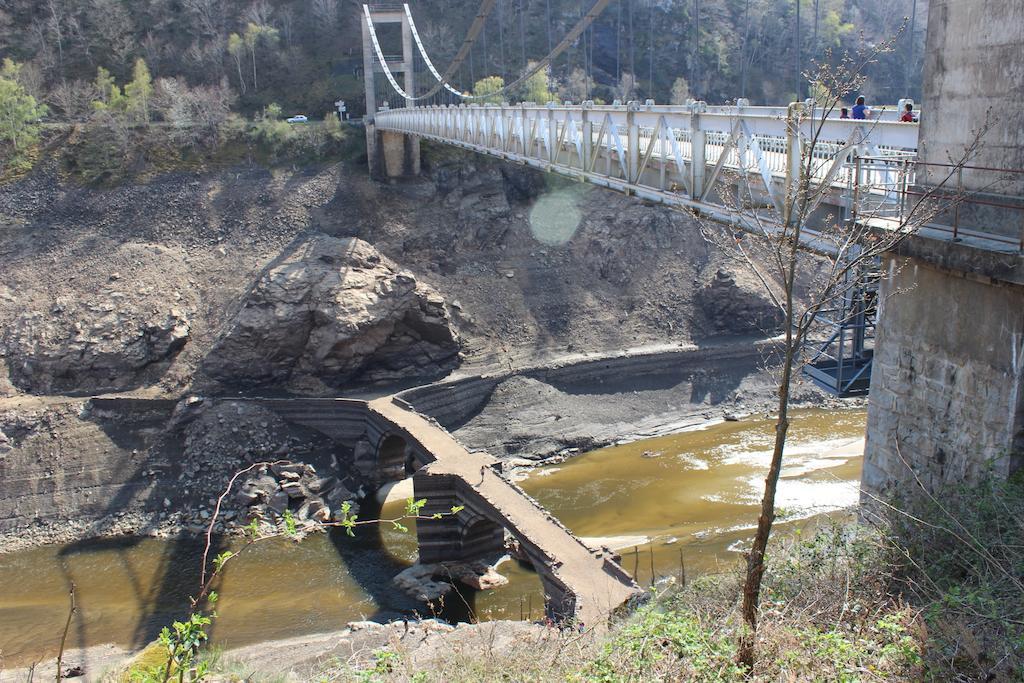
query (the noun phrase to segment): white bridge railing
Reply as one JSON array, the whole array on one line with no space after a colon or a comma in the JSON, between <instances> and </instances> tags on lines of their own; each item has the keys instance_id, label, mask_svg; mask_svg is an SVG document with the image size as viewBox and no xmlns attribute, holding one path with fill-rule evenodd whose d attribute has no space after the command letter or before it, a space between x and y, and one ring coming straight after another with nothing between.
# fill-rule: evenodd
<instances>
[{"instance_id":1,"label":"white bridge railing","mask_svg":"<svg viewBox=\"0 0 1024 683\"><path fill-rule=\"evenodd\" d=\"M911 157L917 154L918 125L898 122L892 114L883 113L880 119L866 121L832 118L824 120L804 103L788 107L708 106L700 101L682 107L633 103L626 105L562 105L552 104L428 106L379 111L374 117L376 129L406 133L466 148L612 188L652 200L704 209L723 203L716 182L729 175L751 175L763 196L779 209L790 184L798 178L802 154L820 124L821 130L812 153L815 179L837 188L837 199L850 180L852 155Z\"/></svg>"}]
</instances>

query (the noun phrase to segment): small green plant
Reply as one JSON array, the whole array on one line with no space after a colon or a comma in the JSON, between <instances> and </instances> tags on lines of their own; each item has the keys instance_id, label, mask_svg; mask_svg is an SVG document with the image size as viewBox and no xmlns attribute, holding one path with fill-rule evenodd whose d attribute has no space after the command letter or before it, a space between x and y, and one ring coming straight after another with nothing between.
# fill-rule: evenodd
<instances>
[{"instance_id":1,"label":"small green plant","mask_svg":"<svg viewBox=\"0 0 1024 683\"><path fill-rule=\"evenodd\" d=\"M180 683L205 680L209 672L209 662L199 658L200 649L208 640L207 628L216 615L214 611L208 615L193 612L185 621L176 621L170 626L162 629L157 641L166 653L166 661L158 666L131 671L130 679L137 683L163 683L175 679ZM211 605L216 603L217 596L215 592L210 592L208 600Z\"/></svg>"},{"instance_id":2,"label":"small green plant","mask_svg":"<svg viewBox=\"0 0 1024 683\"><path fill-rule=\"evenodd\" d=\"M374 663L372 667L359 672L356 680L367 683L374 683L380 680L388 674L392 673L399 661L399 657L397 653L387 649L381 649L373 653Z\"/></svg>"}]
</instances>

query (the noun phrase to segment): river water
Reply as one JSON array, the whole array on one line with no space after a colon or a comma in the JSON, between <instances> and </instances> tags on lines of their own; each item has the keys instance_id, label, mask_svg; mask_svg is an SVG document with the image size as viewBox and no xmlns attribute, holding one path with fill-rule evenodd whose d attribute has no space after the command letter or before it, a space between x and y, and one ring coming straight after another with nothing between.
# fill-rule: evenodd
<instances>
[{"instance_id":1,"label":"river water","mask_svg":"<svg viewBox=\"0 0 1024 683\"><path fill-rule=\"evenodd\" d=\"M617 547L627 568L646 586L653 576L703 573L734 567L756 521L773 434L771 421L753 418L598 450L532 473L520 484L578 535ZM187 612L187 596L196 590L202 545L194 540L115 539L39 548L0 557L0 667L25 664L55 653L67 613L67 589L74 581L79 609L69 635L69 648L108 643L139 647L153 639L161 627ZM274 538L249 547L225 572L212 639L227 647L272 639L343 628L347 621L426 613L424 608L392 590L389 579L415 558L415 534L362 527L354 540L341 534L315 535L299 543ZM780 529L809 523L856 503L865 425L865 412L803 410L794 418L778 499ZM510 560L498 568L511 580L508 586L485 593L450 595L445 617L482 619L541 617L543 598L537 576ZM380 513L387 518L401 506L388 503Z\"/></svg>"}]
</instances>

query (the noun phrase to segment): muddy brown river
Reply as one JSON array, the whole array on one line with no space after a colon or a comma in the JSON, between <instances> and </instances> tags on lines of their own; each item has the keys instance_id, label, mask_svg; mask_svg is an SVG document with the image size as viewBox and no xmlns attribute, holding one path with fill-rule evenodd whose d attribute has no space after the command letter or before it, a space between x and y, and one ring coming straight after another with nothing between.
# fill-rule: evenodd
<instances>
[{"instance_id":1,"label":"muddy brown river","mask_svg":"<svg viewBox=\"0 0 1024 683\"><path fill-rule=\"evenodd\" d=\"M754 527L773 436L771 421L753 418L598 450L533 472L520 484L580 536L615 547L623 556L623 565L646 586L656 576L703 573L734 567ZM202 545L194 540L114 539L39 548L0 557L0 668L25 664L55 654L66 615L68 586L74 581L79 609L69 635L69 648L108 643L139 647L153 639L163 625L187 613L187 596L196 589ZM351 620L396 618L412 614L429 614L424 607L394 592L389 579L415 558L415 535L366 527L353 540L341 534L314 535L300 543L276 539L253 545L225 572L212 638L225 647L342 628ZM856 504L866 416L863 411L831 412L808 410L796 412L779 491L779 529L808 524ZM454 619L540 618L543 597L537 575L509 560L498 567L511 583L497 590L451 596L443 616ZM397 504L387 504L381 514L391 515Z\"/></svg>"}]
</instances>

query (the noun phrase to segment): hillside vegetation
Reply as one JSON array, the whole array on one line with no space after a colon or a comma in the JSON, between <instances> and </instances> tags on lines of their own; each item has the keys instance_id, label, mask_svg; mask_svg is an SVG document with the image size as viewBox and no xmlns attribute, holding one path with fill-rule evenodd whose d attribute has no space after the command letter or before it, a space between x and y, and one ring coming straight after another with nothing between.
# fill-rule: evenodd
<instances>
[{"instance_id":1,"label":"hillside vegetation","mask_svg":"<svg viewBox=\"0 0 1024 683\"><path fill-rule=\"evenodd\" d=\"M0 56L25 65L19 79L33 98L50 106L52 116L64 120L83 120L93 114L92 100L106 97L96 76L100 67L119 85L132 81L141 58L158 87L169 98L217 97L250 117L276 102L288 113L303 112L319 119L339 97L349 102L353 115L362 115L360 5L331 0L9 0L0 5ZM755 104L783 104L796 96L796 4L790 0L618 0L610 4L591 29L554 63L549 77L558 96L579 101L585 95L610 101L617 96L652 97L661 103L691 95L717 104L745 94ZM500 0L456 84L467 90L486 75L508 78L520 72L525 62L542 58L580 17L587 3L561 0ZM915 0L801 0L799 29L803 69L829 49L850 50L895 34L904 18L914 14ZM873 66L866 93L877 102L917 94L927 1L917 0L914 32L903 35L896 50ZM451 60L473 18L476 4L446 0L414 0L410 5L433 61L441 68Z\"/></svg>"}]
</instances>

